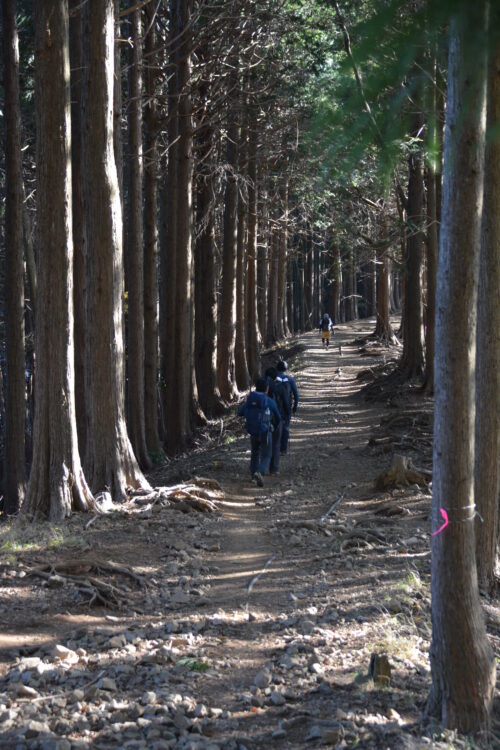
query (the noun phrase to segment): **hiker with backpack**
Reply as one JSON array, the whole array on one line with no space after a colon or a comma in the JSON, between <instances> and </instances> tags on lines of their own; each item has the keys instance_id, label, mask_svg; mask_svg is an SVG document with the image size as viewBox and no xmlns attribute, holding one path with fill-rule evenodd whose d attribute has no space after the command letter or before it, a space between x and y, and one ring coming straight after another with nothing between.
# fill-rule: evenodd
<instances>
[{"instance_id":1,"label":"hiker with backpack","mask_svg":"<svg viewBox=\"0 0 500 750\"><path fill-rule=\"evenodd\" d=\"M283 424L290 422L291 412L291 407L289 395L284 383L277 380L278 372L275 367L268 367L265 374L268 384L268 395L275 401L282 420L275 426L272 435L272 451L269 472L272 476L279 474L279 467Z\"/></svg>"},{"instance_id":2,"label":"hiker with backpack","mask_svg":"<svg viewBox=\"0 0 500 750\"><path fill-rule=\"evenodd\" d=\"M319 329L321 336L323 349L328 349L329 347L330 335L334 333L333 324L328 313L325 312L322 317L319 324Z\"/></svg>"},{"instance_id":3,"label":"hiker with backpack","mask_svg":"<svg viewBox=\"0 0 500 750\"><path fill-rule=\"evenodd\" d=\"M251 391L245 402L238 408L238 415L246 417L246 429L250 437L251 448L250 471L252 479L261 487L263 486L263 476L268 470L271 462L273 421L278 426L282 420L275 401L268 396L268 384L266 379L261 377L256 380L255 390Z\"/></svg>"},{"instance_id":4,"label":"hiker with backpack","mask_svg":"<svg viewBox=\"0 0 500 750\"><path fill-rule=\"evenodd\" d=\"M294 377L287 372L288 366L287 361L280 360L277 365L278 374L277 381L284 384L287 394L288 401L290 405L291 413L286 420L283 420L280 453L286 455L289 438L291 414L295 414L298 405L299 395L297 386Z\"/></svg>"}]
</instances>

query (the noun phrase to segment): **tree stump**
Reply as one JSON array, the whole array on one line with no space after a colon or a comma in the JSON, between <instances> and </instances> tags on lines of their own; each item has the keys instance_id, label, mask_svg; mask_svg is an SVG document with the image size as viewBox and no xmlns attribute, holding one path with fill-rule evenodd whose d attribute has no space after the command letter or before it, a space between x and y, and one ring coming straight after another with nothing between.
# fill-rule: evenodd
<instances>
[{"instance_id":1,"label":"tree stump","mask_svg":"<svg viewBox=\"0 0 500 750\"><path fill-rule=\"evenodd\" d=\"M388 656L384 654L379 655L372 653L370 660L368 673L375 683L389 686L391 678L391 667Z\"/></svg>"},{"instance_id":2,"label":"tree stump","mask_svg":"<svg viewBox=\"0 0 500 750\"><path fill-rule=\"evenodd\" d=\"M390 468L375 479L374 485L376 490L383 490L389 487L405 487L414 484L426 486L427 481L423 474L415 469L410 458L406 456L395 454Z\"/></svg>"}]
</instances>

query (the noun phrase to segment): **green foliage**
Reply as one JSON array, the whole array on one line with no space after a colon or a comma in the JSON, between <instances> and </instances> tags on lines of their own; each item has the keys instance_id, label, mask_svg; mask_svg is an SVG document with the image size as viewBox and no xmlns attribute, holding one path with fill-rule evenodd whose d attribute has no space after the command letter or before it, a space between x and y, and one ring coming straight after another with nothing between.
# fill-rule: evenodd
<instances>
[{"instance_id":1,"label":"green foliage","mask_svg":"<svg viewBox=\"0 0 500 750\"><path fill-rule=\"evenodd\" d=\"M190 671L202 673L206 672L210 669L210 665L200 660L193 657L186 656L180 658L176 663L185 667Z\"/></svg>"},{"instance_id":2,"label":"green foliage","mask_svg":"<svg viewBox=\"0 0 500 750\"><path fill-rule=\"evenodd\" d=\"M153 465L159 465L163 462L164 458L164 455L162 451L149 451L149 456Z\"/></svg>"},{"instance_id":3,"label":"green foliage","mask_svg":"<svg viewBox=\"0 0 500 750\"><path fill-rule=\"evenodd\" d=\"M0 543L0 558L14 564L18 556L30 552L40 552L49 550L70 549L80 549L86 546L85 540L72 532L66 527L60 527L41 523L35 527L30 525L25 526L19 523L4 531Z\"/></svg>"}]
</instances>

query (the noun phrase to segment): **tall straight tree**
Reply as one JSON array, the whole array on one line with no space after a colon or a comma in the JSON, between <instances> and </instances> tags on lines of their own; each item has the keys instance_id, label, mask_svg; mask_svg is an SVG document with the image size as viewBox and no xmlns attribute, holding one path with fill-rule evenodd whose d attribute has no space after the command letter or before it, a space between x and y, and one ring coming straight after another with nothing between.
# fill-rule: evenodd
<instances>
[{"instance_id":1,"label":"tall straight tree","mask_svg":"<svg viewBox=\"0 0 500 750\"><path fill-rule=\"evenodd\" d=\"M235 311L235 283L236 261L237 227L238 187L236 177L238 169L238 135L239 125L236 112L235 92L238 86L237 69L237 60L233 59L231 63L232 72L228 80L229 95L226 152L227 169L224 202L222 284L221 289L219 330L217 354L217 373L219 390L223 399L230 402L236 395L234 380Z\"/></svg>"},{"instance_id":2,"label":"tall straight tree","mask_svg":"<svg viewBox=\"0 0 500 750\"><path fill-rule=\"evenodd\" d=\"M136 10L130 15L131 31L131 41L128 76L129 83L128 128L129 143L128 170L129 181L127 221L127 250L128 326L127 372L128 376L128 409L130 438L136 458L143 469L150 467L151 463L146 444L145 421L145 398L144 375L145 370L144 313L144 244L143 221L143 177L142 112L142 33L141 10Z\"/></svg>"},{"instance_id":3,"label":"tall straight tree","mask_svg":"<svg viewBox=\"0 0 500 750\"><path fill-rule=\"evenodd\" d=\"M93 504L93 497L88 487L81 467L76 426L74 380L73 305L73 256L71 198L71 152L69 34L68 0L47 0L35 5L35 76L37 155L38 267L37 309L35 338L36 360L35 398L36 408L33 444L33 459L29 483L23 511L28 517L48 516L52 520L60 520L70 514L73 509L86 510Z\"/></svg>"},{"instance_id":4,"label":"tall straight tree","mask_svg":"<svg viewBox=\"0 0 500 750\"><path fill-rule=\"evenodd\" d=\"M158 192L157 188L158 164L156 85L158 60L154 9L149 4L145 9L147 25L144 51L145 57L145 87L146 101L144 117L145 130L144 179L144 346L145 350L144 395L145 430L147 447L150 454L157 455L161 453L158 425L158 237L157 225L158 207Z\"/></svg>"},{"instance_id":5,"label":"tall straight tree","mask_svg":"<svg viewBox=\"0 0 500 750\"><path fill-rule=\"evenodd\" d=\"M287 276L286 272L287 268L288 220L288 180L286 176L280 189L280 201L282 213L279 231L279 244L277 292L277 336L280 339L289 334L288 328L285 324L286 320L286 286Z\"/></svg>"},{"instance_id":6,"label":"tall straight tree","mask_svg":"<svg viewBox=\"0 0 500 750\"><path fill-rule=\"evenodd\" d=\"M280 233L276 220L272 216L270 225L268 275L267 310L267 320L266 345L275 344L278 338L278 287L279 275L278 271L279 267Z\"/></svg>"},{"instance_id":7,"label":"tall straight tree","mask_svg":"<svg viewBox=\"0 0 500 750\"><path fill-rule=\"evenodd\" d=\"M246 268L246 330L248 366L252 382L258 377L260 367L259 346L260 341L259 330L257 283L256 274L258 225L257 216L258 195L257 176L257 128L256 107L254 103L250 103L248 107L248 202Z\"/></svg>"},{"instance_id":8,"label":"tall straight tree","mask_svg":"<svg viewBox=\"0 0 500 750\"><path fill-rule=\"evenodd\" d=\"M86 431L87 425L85 399L85 342L86 322L85 315L86 281L85 259L86 255L86 231L82 167L82 76L83 54L82 43L82 6L80 0L71 0L69 7L70 11L70 53L71 75L71 125L72 193L74 264L74 326L75 348L75 390L77 427L80 452L84 454L86 443Z\"/></svg>"},{"instance_id":9,"label":"tall straight tree","mask_svg":"<svg viewBox=\"0 0 500 750\"><path fill-rule=\"evenodd\" d=\"M246 321L246 284L245 280L246 260L246 240L248 196L245 184L239 187L239 196L237 212L236 268L236 317L234 358L235 364L235 378L238 389L243 392L248 388L250 381L247 358ZM241 130L239 145L239 167L240 175L245 174L247 168L248 156L247 129L246 124Z\"/></svg>"},{"instance_id":10,"label":"tall straight tree","mask_svg":"<svg viewBox=\"0 0 500 750\"><path fill-rule=\"evenodd\" d=\"M269 277L268 274L268 248L269 210L266 182L262 174L262 170L256 166L256 170L257 206L258 228L256 240L257 246L257 313L259 326L260 338L265 341L267 334L268 284ZM256 130L258 128L256 117L254 121ZM257 154L257 142L255 148Z\"/></svg>"},{"instance_id":11,"label":"tall straight tree","mask_svg":"<svg viewBox=\"0 0 500 750\"><path fill-rule=\"evenodd\" d=\"M167 126L168 160L165 178L162 183L161 197L160 268L160 288L159 292L160 306L159 326L160 352L160 368L162 419L164 434L162 438L166 439L167 434L172 425L168 424L170 420L170 412L175 395L174 390L174 375L176 363L176 355L174 343L176 312L176 254L177 232L177 178L179 139L179 78L177 72L179 52L179 43L176 19L176 0L170 0L169 23L168 63L171 71L167 81L168 121Z\"/></svg>"},{"instance_id":12,"label":"tall straight tree","mask_svg":"<svg viewBox=\"0 0 500 750\"><path fill-rule=\"evenodd\" d=\"M432 639L431 650L432 686L427 709L447 727L471 734L488 726L495 684L495 661L487 638L477 581L474 530L474 426L476 305L484 156L484 130L486 65L484 41L487 3L482 1L473 4L461 3L451 20L450 31L443 181L443 206L438 269L438 301L436 324L435 394L432 525L436 531L442 524L442 511L446 512L450 521L442 532L432 537Z\"/></svg>"},{"instance_id":13,"label":"tall straight tree","mask_svg":"<svg viewBox=\"0 0 500 750\"><path fill-rule=\"evenodd\" d=\"M193 5L192 0L173 0L171 4L171 24L177 49L176 60L176 70L178 105L178 142L174 153L175 165L176 217L175 243L171 248L172 260L175 264L175 279L174 298L175 312L172 339L167 343L174 353L167 381L167 444L170 454L186 449L192 430L192 408L194 371L192 325L192 183L193 162L192 155L193 133L190 83L191 71L192 19Z\"/></svg>"},{"instance_id":14,"label":"tall straight tree","mask_svg":"<svg viewBox=\"0 0 500 750\"><path fill-rule=\"evenodd\" d=\"M23 246L23 188L21 154L21 128L19 82L19 55L15 0L5 0L2 4L5 110L5 180L6 186L5 209L5 262L7 394L5 448L5 514L13 514L17 512L24 498L26 477L25 464L25 433L26 409L24 330L24 269Z\"/></svg>"},{"instance_id":15,"label":"tall straight tree","mask_svg":"<svg viewBox=\"0 0 500 750\"><path fill-rule=\"evenodd\" d=\"M216 284L215 206L215 164L212 156L215 137L215 130L212 120L208 115L209 89L208 82L204 80L199 90L201 112L196 137L197 168L196 173L196 238L194 256L195 312L194 330L195 336L194 350L195 356L195 366L200 404L207 417L211 418L222 411L222 405L217 386L217 307ZM207 53L206 47L201 46L198 51L198 60L205 61Z\"/></svg>"},{"instance_id":16,"label":"tall straight tree","mask_svg":"<svg viewBox=\"0 0 500 750\"><path fill-rule=\"evenodd\" d=\"M500 14L497 6L491 8L491 57L489 66L488 85L487 145L485 164L485 180L479 279L476 369L476 411L475 496L480 518L476 523L476 548L479 585L487 591L493 591L495 586L495 569L497 561L498 533L498 513L500 481L500 306L498 302L500 298L500 141L494 134L500 122L500 46L498 34Z\"/></svg>"},{"instance_id":17,"label":"tall straight tree","mask_svg":"<svg viewBox=\"0 0 500 750\"><path fill-rule=\"evenodd\" d=\"M426 244L427 276L427 298L425 344L425 375L424 390L432 396L434 385L435 323L437 269L439 244L438 221L439 212L438 203L438 192L437 188L440 177L437 163L432 162L427 165L426 176L427 198L427 240ZM437 55L436 52L433 56L432 69L432 78L433 84L430 88L430 105L431 117L429 126L431 142L437 144L441 141L439 137L441 126L438 122L438 106Z\"/></svg>"},{"instance_id":18,"label":"tall straight tree","mask_svg":"<svg viewBox=\"0 0 500 750\"><path fill-rule=\"evenodd\" d=\"M87 225L87 285L86 390L88 417L86 469L89 482L95 490L109 489L114 499L120 502L126 498L128 487L146 490L149 486L138 466L128 435L125 420L123 311L122 306L124 287L123 278L122 212L113 144L114 32L114 0L88 0L85 6L84 61L84 183Z\"/></svg>"},{"instance_id":19,"label":"tall straight tree","mask_svg":"<svg viewBox=\"0 0 500 750\"><path fill-rule=\"evenodd\" d=\"M423 226L424 181L423 176L423 159L420 149L416 148L409 156L409 181L408 185L406 263L405 271L404 342L401 365L404 377L409 379L422 376L424 368L423 310L422 299ZM423 126L421 113L417 112L415 116L413 135L417 138Z\"/></svg>"}]
</instances>

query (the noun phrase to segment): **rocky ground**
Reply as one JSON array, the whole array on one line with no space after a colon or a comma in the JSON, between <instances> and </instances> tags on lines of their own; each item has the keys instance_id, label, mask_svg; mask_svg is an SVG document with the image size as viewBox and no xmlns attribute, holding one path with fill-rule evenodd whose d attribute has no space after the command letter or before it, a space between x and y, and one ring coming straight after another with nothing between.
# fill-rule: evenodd
<instances>
[{"instance_id":1,"label":"rocky ground","mask_svg":"<svg viewBox=\"0 0 500 750\"><path fill-rule=\"evenodd\" d=\"M331 351L323 352L315 332L301 337L302 351L293 364L302 397L293 425L290 448L277 477L267 478L262 489L248 481L249 445L241 424L233 417L222 424L216 441L186 456L156 468L149 478L156 487L185 483L176 497L164 493L94 517L75 516L62 527L1 526L0 536L0 748L59 750L86 748L237 750L257 748L452 748L480 746L422 723L422 712L430 684L428 655L430 632L430 566L429 489L423 484L376 492L373 480L390 466L393 452L409 456L424 473L429 469L431 403L404 391L380 401L366 400L359 392L393 354L381 347L361 344L357 338L373 330L371 321L338 327ZM497 601L484 601L492 645L500 654L500 615ZM190 510L182 498L193 493L193 477L209 478L202 492L204 513ZM493 734L488 746L499 747Z\"/></svg>"}]
</instances>

